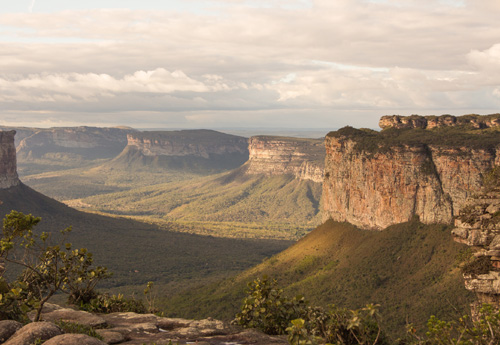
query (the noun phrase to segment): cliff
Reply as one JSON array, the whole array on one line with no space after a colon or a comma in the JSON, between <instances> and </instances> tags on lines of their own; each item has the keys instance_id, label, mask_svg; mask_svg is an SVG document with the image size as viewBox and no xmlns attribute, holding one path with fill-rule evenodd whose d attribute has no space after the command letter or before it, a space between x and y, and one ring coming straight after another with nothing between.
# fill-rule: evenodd
<instances>
[{"instance_id":1,"label":"cliff","mask_svg":"<svg viewBox=\"0 0 500 345\"><path fill-rule=\"evenodd\" d=\"M248 158L248 146L246 138L227 134L211 130L182 130L178 131L158 131L130 133L127 137L127 147L109 164L115 167L125 168L129 170L140 169L179 170L202 174L219 172L236 168L245 163Z\"/></svg>"},{"instance_id":2,"label":"cliff","mask_svg":"<svg viewBox=\"0 0 500 345\"><path fill-rule=\"evenodd\" d=\"M457 117L452 115L432 116L418 116L420 115L404 116L395 115L389 116L383 116L379 122L379 126L384 129L389 128L405 129L418 128L427 129L458 126L468 126L474 128L485 128L500 127L500 114L493 114L484 116L472 114Z\"/></svg>"},{"instance_id":3,"label":"cliff","mask_svg":"<svg viewBox=\"0 0 500 345\"><path fill-rule=\"evenodd\" d=\"M132 133L127 136L128 146L134 147L146 156L191 156L200 157L208 159L213 155L224 155L236 153L247 155L247 142L245 138L209 130L183 130L179 131L167 131L145 132Z\"/></svg>"},{"instance_id":4,"label":"cliff","mask_svg":"<svg viewBox=\"0 0 500 345\"><path fill-rule=\"evenodd\" d=\"M254 136L249 139L249 160L246 165L247 169L246 174L254 174L277 175L290 174L301 180L311 180L320 184L323 180L324 163L325 153L323 139L307 139L271 136Z\"/></svg>"},{"instance_id":5,"label":"cliff","mask_svg":"<svg viewBox=\"0 0 500 345\"><path fill-rule=\"evenodd\" d=\"M362 228L381 230L390 225L407 221L417 215L423 223L451 223L453 218L464 205L469 197L480 189L483 174L500 161L500 135L496 129L465 129L458 125L432 129L406 129L388 128L380 132L369 130L357 130L349 127L327 134L326 142L325 177L323 187L323 214L324 220L331 218L337 221L346 221Z\"/></svg>"},{"instance_id":6,"label":"cliff","mask_svg":"<svg viewBox=\"0 0 500 345\"><path fill-rule=\"evenodd\" d=\"M18 178L16 162L16 151L14 143L14 137L16 133L15 131L0 131L0 189L6 189L21 184Z\"/></svg>"},{"instance_id":7,"label":"cliff","mask_svg":"<svg viewBox=\"0 0 500 345\"><path fill-rule=\"evenodd\" d=\"M467 202L467 206L462 209L455 221L456 228L452 231L455 241L466 244L474 248L474 254L470 261L463 268L463 273L466 289L476 293L477 300L472 306L473 315L477 315L483 303L489 303L499 308L500 304L500 166L496 168L486 175L486 182L482 192L470 198Z\"/></svg>"},{"instance_id":8,"label":"cliff","mask_svg":"<svg viewBox=\"0 0 500 345\"><path fill-rule=\"evenodd\" d=\"M20 162L29 162L38 159L63 159L68 158L73 159L77 157L85 160L89 160L114 157L120 153L127 144L127 134L134 131L133 129L113 128L107 128L87 127L84 126L80 127L67 127L44 129L22 129L23 133L23 137L17 146L17 151Z\"/></svg>"}]
</instances>

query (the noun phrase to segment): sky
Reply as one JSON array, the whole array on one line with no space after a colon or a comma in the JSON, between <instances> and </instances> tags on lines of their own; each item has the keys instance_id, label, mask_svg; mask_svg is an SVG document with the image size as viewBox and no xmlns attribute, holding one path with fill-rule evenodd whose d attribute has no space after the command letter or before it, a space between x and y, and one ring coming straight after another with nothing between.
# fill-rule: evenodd
<instances>
[{"instance_id":1,"label":"sky","mask_svg":"<svg viewBox=\"0 0 500 345\"><path fill-rule=\"evenodd\" d=\"M123 125L139 128L336 128L346 126L376 128L380 117L384 115L500 113L500 2L496 0L139 0L93 0L79 1L57 0L0 0L0 125L41 127L62 126L112 126Z\"/></svg>"}]
</instances>

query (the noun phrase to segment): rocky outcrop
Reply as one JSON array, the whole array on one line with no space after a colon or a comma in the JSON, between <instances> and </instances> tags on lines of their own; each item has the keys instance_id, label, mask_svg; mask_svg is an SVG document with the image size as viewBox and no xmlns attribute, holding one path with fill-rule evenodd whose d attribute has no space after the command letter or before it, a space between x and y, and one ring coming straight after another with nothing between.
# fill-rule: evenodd
<instances>
[{"instance_id":1,"label":"rocky outcrop","mask_svg":"<svg viewBox=\"0 0 500 345\"><path fill-rule=\"evenodd\" d=\"M474 259L465 265L463 269L466 289L476 293L477 299L473 305L472 312L476 315L483 303L493 304L496 308L500 308L500 168L496 168L490 175L496 180L496 187L492 188L488 188L480 194L476 195L468 200L467 206L460 211L459 215L455 221L455 227L452 231L455 241L466 244L472 247L474 251Z\"/></svg>"},{"instance_id":2,"label":"rocky outcrop","mask_svg":"<svg viewBox=\"0 0 500 345\"><path fill-rule=\"evenodd\" d=\"M71 156L78 156L82 159L89 160L103 158L112 158L119 154L127 144L127 134L135 131L129 128L102 128L81 126L83 127L67 127L43 129L32 129L31 136L26 128L24 131L24 136L17 146L18 157L22 161L31 161L35 159L45 158L54 159L63 159L67 156L75 158Z\"/></svg>"},{"instance_id":3,"label":"rocky outcrop","mask_svg":"<svg viewBox=\"0 0 500 345\"><path fill-rule=\"evenodd\" d=\"M379 122L379 126L384 129L388 128L407 129L417 128L428 129L455 126L469 126L473 128L483 128L500 127L500 114L495 114L484 116L476 115L472 115L456 116L449 115L435 116L421 116L417 115L407 116L394 115L390 116L383 116Z\"/></svg>"},{"instance_id":4,"label":"rocky outcrop","mask_svg":"<svg viewBox=\"0 0 500 345\"><path fill-rule=\"evenodd\" d=\"M439 132L429 131L409 133L411 131L387 131L379 132L349 128L345 128L327 135L326 142L325 176L323 186L323 218L349 222L362 228L381 230L390 225L408 221L417 215L423 223L451 223L471 195L479 191L483 174L500 161L500 134L490 132L486 139L482 138L482 130L463 138L459 129L450 135L451 139L440 136ZM417 124L422 118L412 118L402 122Z\"/></svg>"},{"instance_id":5,"label":"rocky outcrop","mask_svg":"<svg viewBox=\"0 0 500 345\"><path fill-rule=\"evenodd\" d=\"M144 156L192 156L196 157L209 158L213 155L224 155L236 153L247 154L247 141L245 138L231 135L209 130L183 130L181 131L143 132L129 134L127 137L128 145L137 148Z\"/></svg>"},{"instance_id":6,"label":"rocky outcrop","mask_svg":"<svg viewBox=\"0 0 500 345\"><path fill-rule=\"evenodd\" d=\"M17 172L16 155L16 151L14 143L14 137L16 133L15 131L4 131L0 133L0 189L6 189L20 184Z\"/></svg>"},{"instance_id":7,"label":"rocky outcrop","mask_svg":"<svg viewBox=\"0 0 500 345\"><path fill-rule=\"evenodd\" d=\"M248 344L275 345L287 344L285 337L269 336L255 330L245 330L215 319L194 320L160 317L153 314L139 314L128 312L97 315L92 316L105 320L105 324L96 325L96 333L102 337L103 341L81 334L63 334L60 328L51 322L63 321L83 325L88 325L89 313L75 310L70 313L67 309L51 304L45 304L41 319L53 321L33 322L21 328L19 323L8 321L0 321L0 334L4 334L10 339L4 344L31 344L37 339L47 340L44 344L78 344L82 345L115 344L133 345L148 344L166 344L170 343L185 344L189 343L219 345L226 344ZM65 311L59 313L58 317L54 317L56 311ZM71 320L66 319L71 314Z\"/></svg>"},{"instance_id":8,"label":"rocky outcrop","mask_svg":"<svg viewBox=\"0 0 500 345\"><path fill-rule=\"evenodd\" d=\"M249 139L249 160L246 165L248 174L256 174L275 175L290 174L301 180L310 180L321 183L323 178L325 150L324 148L323 139L305 139L284 137L268 136L254 136Z\"/></svg>"}]
</instances>

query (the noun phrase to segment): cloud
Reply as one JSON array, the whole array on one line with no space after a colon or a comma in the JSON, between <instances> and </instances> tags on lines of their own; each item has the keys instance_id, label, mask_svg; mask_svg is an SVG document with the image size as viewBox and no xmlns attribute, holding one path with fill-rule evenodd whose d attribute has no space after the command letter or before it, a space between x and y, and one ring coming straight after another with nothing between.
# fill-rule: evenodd
<instances>
[{"instance_id":1,"label":"cloud","mask_svg":"<svg viewBox=\"0 0 500 345\"><path fill-rule=\"evenodd\" d=\"M199 120L210 112L250 111L271 114L283 111L296 114L337 112L358 114L359 109L371 110L375 119L384 111L395 112L405 109L411 113L439 109L449 112L478 107L493 109L499 106L497 92L500 73L500 29L493 2L484 0L458 2L437 0L404 1L324 0L287 2L282 0L268 1L219 0L208 2L212 8L194 13L150 10L100 9L46 13L0 13L0 29L4 38L0 45L0 107L10 111L93 112L162 111L196 112L191 119Z\"/></svg>"}]
</instances>

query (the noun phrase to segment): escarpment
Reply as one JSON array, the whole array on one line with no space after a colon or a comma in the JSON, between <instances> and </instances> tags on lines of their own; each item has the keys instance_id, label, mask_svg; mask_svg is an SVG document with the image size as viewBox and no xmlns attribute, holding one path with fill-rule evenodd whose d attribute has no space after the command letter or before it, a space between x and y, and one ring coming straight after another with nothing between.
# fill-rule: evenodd
<instances>
[{"instance_id":1,"label":"escarpment","mask_svg":"<svg viewBox=\"0 0 500 345\"><path fill-rule=\"evenodd\" d=\"M489 303L500 309L500 166L498 166L485 176L485 185L480 193L471 197L464 208L460 210L459 214L455 221L456 228L452 231L455 241L466 244L475 249L472 258L463 268L463 274L466 288L476 294L477 299L472 306L473 315L477 315L483 303Z\"/></svg>"},{"instance_id":2,"label":"escarpment","mask_svg":"<svg viewBox=\"0 0 500 345\"><path fill-rule=\"evenodd\" d=\"M389 128L405 129L418 128L427 129L460 126L469 126L473 128L485 128L500 127L500 114L493 114L484 116L472 114L471 115L457 116L448 115L436 116L418 116L420 115L404 116L395 115L389 116L383 116L379 122L379 126L384 129Z\"/></svg>"},{"instance_id":3,"label":"escarpment","mask_svg":"<svg viewBox=\"0 0 500 345\"><path fill-rule=\"evenodd\" d=\"M324 148L323 139L307 139L283 137L271 136L254 136L249 139L249 160L247 164L247 174L254 174L277 175L290 174L301 180L311 180L319 183L323 181L325 150Z\"/></svg>"},{"instance_id":4,"label":"escarpment","mask_svg":"<svg viewBox=\"0 0 500 345\"><path fill-rule=\"evenodd\" d=\"M325 143L326 148L325 173L323 188L323 218L349 222L362 228L381 230L390 225L408 221L417 215L423 223L451 223L469 197L481 188L483 174L500 161L500 133L494 129L474 129L467 126L454 126L433 129L413 128L408 129L388 128L380 132L369 130L359 130L348 127L328 134Z\"/></svg>"},{"instance_id":5,"label":"escarpment","mask_svg":"<svg viewBox=\"0 0 500 345\"><path fill-rule=\"evenodd\" d=\"M6 189L20 184L17 172L16 155L16 149L14 143L14 137L17 132L13 131L0 131L0 189Z\"/></svg>"}]
</instances>

